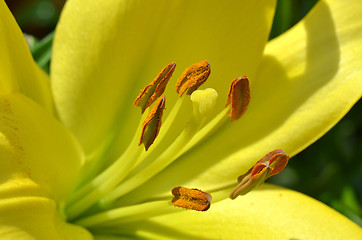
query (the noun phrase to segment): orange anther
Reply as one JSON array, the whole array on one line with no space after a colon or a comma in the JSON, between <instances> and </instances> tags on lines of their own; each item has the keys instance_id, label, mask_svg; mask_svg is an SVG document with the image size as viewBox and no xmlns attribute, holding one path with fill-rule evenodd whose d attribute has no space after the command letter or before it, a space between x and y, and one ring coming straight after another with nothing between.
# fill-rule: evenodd
<instances>
[{"instance_id":1,"label":"orange anther","mask_svg":"<svg viewBox=\"0 0 362 240\"><path fill-rule=\"evenodd\" d=\"M182 96L184 92L188 90L187 94L190 95L194 91L206 81L210 74L211 68L210 70L210 65L208 61L203 61L199 62L192 65L184 71L178 80L176 84L176 92L179 93L180 98Z\"/></svg>"},{"instance_id":2,"label":"orange anther","mask_svg":"<svg viewBox=\"0 0 362 240\"><path fill-rule=\"evenodd\" d=\"M240 195L244 195L252 190L256 187L263 183L269 177L278 173L284 169L289 159L289 157L285 151L279 149L271 152L267 154L261 159L257 162L255 164L249 171L242 175L237 178L239 183L230 194L230 198L233 199Z\"/></svg>"},{"instance_id":3,"label":"orange anther","mask_svg":"<svg viewBox=\"0 0 362 240\"><path fill-rule=\"evenodd\" d=\"M229 105L231 102L231 108L230 113L229 111L231 117L230 120L233 121L239 119L246 111L248 107L250 100L250 94L249 81L247 77L243 76L233 80L230 86L229 92L228 95L228 99L225 107Z\"/></svg>"},{"instance_id":4,"label":"orange anther","mask_svg":"<svg viewBox=\"0 0 362 240\"><path fill-rule=\"evenodd\" d=\"M155 101L162 95L165 90L167 84L173 73L175 69L176 65L175 63L171 63L164 68L151 83L148 84L140 93L136 99L134 103L135 106L140 106L142 109L142 113Z\"/></svg>"},{"instance_id":5,"label":"orange anther","mask_svg":"<svg viewBox=\"0 0 362 240\"><path fill-rule=\"evenodd\" d=\"M165 98L163 95L163 97L159 99L155 105L148 114L147 117L143 123L141 137L138 145L144 144L146 151L148 150L148 149L154 141L158 134L161 126L161 122L164 108L165 108Z\"/></svg>"},{"instance_id":6,"label":"orange anther","mask_svg":"<svg viewBox=\"0 0 362 240\"><path fill-rule=\"evenodd\" d=\"M172 200L173 205L179 207L187 209L190 209L198 211L205 211L209 209L210 207L210 203L212 198L210 194L202 191L198 189L191 189L183 187L177 187L172 190L172 195L173 193L174 197Z\"/></svg>"}]
</instances>

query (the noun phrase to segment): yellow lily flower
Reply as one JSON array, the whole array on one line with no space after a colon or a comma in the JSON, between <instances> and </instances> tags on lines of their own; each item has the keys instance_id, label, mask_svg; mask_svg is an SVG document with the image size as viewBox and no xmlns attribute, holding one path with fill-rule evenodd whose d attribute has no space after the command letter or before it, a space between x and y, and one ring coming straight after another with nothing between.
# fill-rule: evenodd
<instances>
[{"instance_id":1,"label":"yellow lily flower","mask_svg":"<svg viewBox=\"0 0 362 240\"><path fill-rule=\"evenodd\" d=\"M244 174L267 152L281 148L293 156L315 141L339 121L362 95L361 67L362 11L358 0L343 1L333 0L320 1L302 21L286 33L267 43L276 1L219 1L215 0L175 1L110 0L104 1L68 0L56 30L53 49L50 78L39 69L33 60L20 30L4 2L0 1L0 165L0 239L263 239L362 239L361 228L334 210L305 195L273 185L266 184L234 200L228 199L238 176ZM175 108L180 111L168 129L160 132L147 154L132 137L139 137L140 129L135 123L140 116L139 110L131 106L140 89L153 79L158 70L171 62L177 62L177 68L173 74L179 76L188 65L206 59L211 63L212 72L206 86L216 88L203 91L192 101L210 100L211 104L201 105L207 114L213 109L222 109L223 101L218 101L214 106L215 98L226 99L230 80L245 74L250 79L251 101L247 112L241 119L212 128L204 139L197 141L203 128L193 137L173 142L187 122L183 119L191 108L186 94L179 99L170 87L166 89L167 104L164 116L167 122ZM201 212L176 208L171 205L171 189L179 186L196 187L211 194L213 199L209 210ZM121 165L99 178L95 176L118 158L122 158ZM212 122L216 116L199 116L195 118ZM114 186L105 185L120 176L122 180ZM161 167L157 162L162 155L167 164ZM127 160L144 159L153 161L136 163ZM207 203L210 199L207 193L199 191Z\"/></svg>"}]
</instances>

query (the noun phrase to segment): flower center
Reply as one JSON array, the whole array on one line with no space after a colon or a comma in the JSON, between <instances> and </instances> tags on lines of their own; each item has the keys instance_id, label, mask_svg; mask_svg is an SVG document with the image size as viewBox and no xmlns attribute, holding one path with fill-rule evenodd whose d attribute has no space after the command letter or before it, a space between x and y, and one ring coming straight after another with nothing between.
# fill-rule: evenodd
<instances>
[{"instance_id":1,"label":"flower center","mask_svg":"<svg viewBox=\"0 0 362 240\"><path fill-rule=\"evenodd\" d=\"M138 128L133 138L123 154L104 170L99 169L97 175L88 182L81 178L80 183L60 209L66 217L70 221L88 228L117 225L179 210L173 206L201 211L205 211L210 207L211 195L198 189L190 189L182 187L177 187L172 190L174 197L171 202L172 195L167 199L161 198L132 205L120 207L119 202L121 197L143 185L154 176L172 163L179 157L207 136L211 132L225 123L239 119L245 112L249 104L250 98L249 82L247 77L243 76L232 81L225 108L209 122L205 123L214 109L218 93L213 89L197 90L207 79L210 74L210 64L206 61L202 61L191 66L184 71L176 84L176 92L179 94L179 98L163 123L162 118L166 102L166 97L162 95L176 67L175 63L168 64L157 76L154 80L143 89L133 104L140 107L142 115ZM160 154L153 154L158 145L164 140L188 95L193 103L193 111L190 119L179 136ZM262 182L269 176L275 174L272 169L280 168L274 158L259 165L249 179L254 179L254 184L245 185L246 180L241 182L229 197L234 198L240 194L246 194L245 188L250 191L254 187ZM262 175L255 184L255 178Z\"/></svg>"}]
</instances>

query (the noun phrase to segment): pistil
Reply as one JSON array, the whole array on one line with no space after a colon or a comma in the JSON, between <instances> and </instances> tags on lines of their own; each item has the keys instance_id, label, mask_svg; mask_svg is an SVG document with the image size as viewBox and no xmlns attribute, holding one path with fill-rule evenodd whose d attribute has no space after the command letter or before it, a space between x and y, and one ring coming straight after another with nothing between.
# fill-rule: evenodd
<instances>
[{"instance_id":1,"label":"pistil","mask_svg":"<svg viewBox=\"0 0 362 240\"><path fill-rule=\"evenodd\" d=\"M250 101L250 92L249 81L246 76L242 76L233 80L230 86L227 103L224 109L195 135L192 140L188 143L180 154L181 155L187 151L201 141L207 136L220 127L226 123L229 118L231 122L242 117L246 111L249 105Z\"/></svg>"}]
</instances>

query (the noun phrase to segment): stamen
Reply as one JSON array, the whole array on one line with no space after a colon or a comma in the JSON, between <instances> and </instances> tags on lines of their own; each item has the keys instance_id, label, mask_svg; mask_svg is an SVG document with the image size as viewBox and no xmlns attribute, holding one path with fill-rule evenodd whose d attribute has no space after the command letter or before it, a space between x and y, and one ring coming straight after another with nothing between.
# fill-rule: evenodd
<instances>
[{"instance_id":1,"label":"stamen","mask_svg":"<svg viewBox=\"0 0 362 240\"><path fill-rule=\"evenodd\" d=\"M278 173L284 169L289 159L289 157L285 151L281 150L274 150L266 155L260 160L246 173L238 177L239 184L233 190L229 197L233 199L240 195L245 195L257 186L263 183L269 177Z\"/></svg>"},{"instance_id":2,"label":"stamen","mask_svg":"<svg viewBox=\"0 0 362 240\"><path fill-rule=\"evenodd\" d=\"M234 80L231 85L225 109L200 130L207 118L213 111L218 94L214 89L198 90L196 89L206 81L210 74L210 64L206 61L202 61L189 67L183 72L176 85L176 90L180 97L162 127L165 128L160 130L161 122L165 105L165 97L160 98L148 114L142 114L142 119L134 137L122 155L107 168L99 172L97 176L91 181L84 181L68 200L65 209L65 214L69 220L77 219L77 223L86 227L109 226L142 220L146 216L156 216L163 212L171 212L172 206L170 201L145 202L141 204L113 209L111 204L118 200L126 194L140 186L164 169L190 148L212 131L230 118L231 122L238 119L244 114L250 101L250 92L248 78L244 76ZM285 152L280 149L268 154L258 162L245 174L241 176L240 183L231 194L230 198L235 198L240 194L245 194L256 186L260 185L269 177L281 171L285 166L288 160ZM190 95L193 103L193 115L179 136L159 154L150 154L156 148L152 147L148 152L151 145L162 141L175 118L186 96L185 92ZM141 107L142 113L162 95L171 76L175 69L176 63L171 63L164 68L152 82L143 89L133 104ZM172 201L173 206L200 211L205 211L210 208L211 195L198 189L190 189L182 187L177 187L172 190L174 197ZM138 147L142 143L146 149ZM140 135L140 139L137 147L137 139ZM152 198L156 201L162 198ZM162 143L159 147L167 145Z\"/></svg>"},{"instance_id":3,"label":"stamen","mask_svg":"<svg viewBox=\"0 0 362 240\"><path fill-rule=\"evenodd\" d=\"M176 65L175 63L171 63L164 68L153 81L144 88L136 99L134 103L135 106L140 106L142 110L143 114L146 108L147 108L162 95L165 89L167 84L173 73L175 69Z\"/></svg>"},{"instance_id":4,"label":"stamen","mask_svg":"<svg viewBox=\"0 0 362 240\"><path fill-rule=\"evenodd\" d=\"M186 95L182 95L177 101L163 124L162 129L161 129L156 141L158 142L162 142L162 141L166 135L175 119L177 114L181 108L181 106L183 103ZM137 167L143 162L145 158L151 154L155 148L151 148L150 150L147 150L147 152L143 152L139 160L135 166L137 166ZM176 85L176 88L178 88L178 84L180 84L179 80ZM215 90L215 94L208 94L211 96L217 94ZM207 80L205 79L203 82L204 82Z\"/></svg>"},{"instance_id":5,"label":"stamen","mask_svg":"<svg viewBox=\"0 0 362 240\"><path fill-rule=\"evenodd\" d=\"M188 90L187 94L189 95L205 82L209 76L211 71L209 62L207 61L202 61L200 62L192 65L184 71L178 80L176 84L176 92L179 93L179 96L182 96L185 91Z\"/></svg>"},{"instance_id":6,"label":"stamen","mask_svg":"<svg viewBox=\"0 0 362 240\"><path fill-rule=\"evenodd\" d=\"M263 183L265 180L267 176L271 171L272 170L268 169L268 164L264 164L260 163L255 165L250 174L249 174L244 178L242 180L238 185L232 192L230 195L230 198L233 199L240 195L244 195L249 192L257 186Z\"/></svg>"},{"instance_id":7,"label":"stamen","mask_svg":"<svg viewBox=\"0 0 362 240\"><path fill-rule=\"evenodd\" d=\"M244 76L238 78L233 81L230 87L228 96L228 100L226 104L226 108L230 103L231 105L230 120L233 121L239 119L246 111L248 107L250 100L250 93L249 82L248 77Z\"/></svg>"},{"instance_id":8,"label":"stamen","mask_svg":"<svg viewBox=\"0 0 362 240\"><path fill-rule=\"evenodd\" d=\"M144 122L142 127L142 131L139 143L138 145L144 144L146 152L148 149L154 141L158 134L161 126L161 121L163 113L165 106L165 97L161 97L156 104L152 109L147 116L146 120Z\"/></svg>"},{"instance_id":9,"label":"stamen","mask_svg":"<svg viewBox=\"0 0 362 240\"><path fill-rule=\"evenodd\" d=\"M191 119L186 126L184 130L172 144L160 155L152 162L146 167L141 170L134 175L127 179L120 185L111 192L101 200L100 205L107 205L130 191L138 187L145 182L162 170L174 161L182 150L197 132L201 126L208 111L203 112L203 116L195 112L199 112L199 106L204 104L203 101L193 104L194 110L194 113ZM194 98L198 100L209 101L215 101L215 95L214 90L207 90L208 94L211 94L210 99L206 98ZM212 102L205 105L213 106ZM194 94L201 94L198 92L194 92Z\"/></svg>"},{"instance_id":10,"label":"stamen","mask_svg":"<svg viewBox=\"0 0 362 240\"><path fill-rule=\"evenodd\" d=\"M262 159L259 161L264 162L269 162L269 167L270 167L272 171L267 177L268 178L272 176L273 175L277 174L283 170L286 166L288 162L289 158L289 157L285 151L278 149L280 150L276 150L270 153Z\"/></svg>"},{"instance_id":11,"label":"stamen","mask_svg":"<svg viewBox=\"0 0 362 240\"><path fill-rule=\"evenodd\" d=\"M176 103L172 108L167 117L165 121L162 122L162 127L153 144L153 145L157 146L157 143L162 142L165 137L169 131L169 130L177 115L181 107L184 102L185 98L188 95L184 95L178 99ZM142 168L142 164L144 164L144 160L152 154L155 149L158 149L154 147L143 152L132 170L132 172L138 172L138 170ZM132 175L132 174L133 173L129 174Z\"/></svg>"},{"instance_id":12,"label":"stamen","mask_svg":"<svg viewBox=\"0 0 362 240\"><path fill-rule=\"evenodd\" d=\"M209 209L210 207L211 200L212 198L210 194L197 189L190 189L183 187L177 187L172 190L172 195L173 193L174 197L172 200L172 204L177 207L199 211L205 211Z\"/></svg>"}]
</instances>

